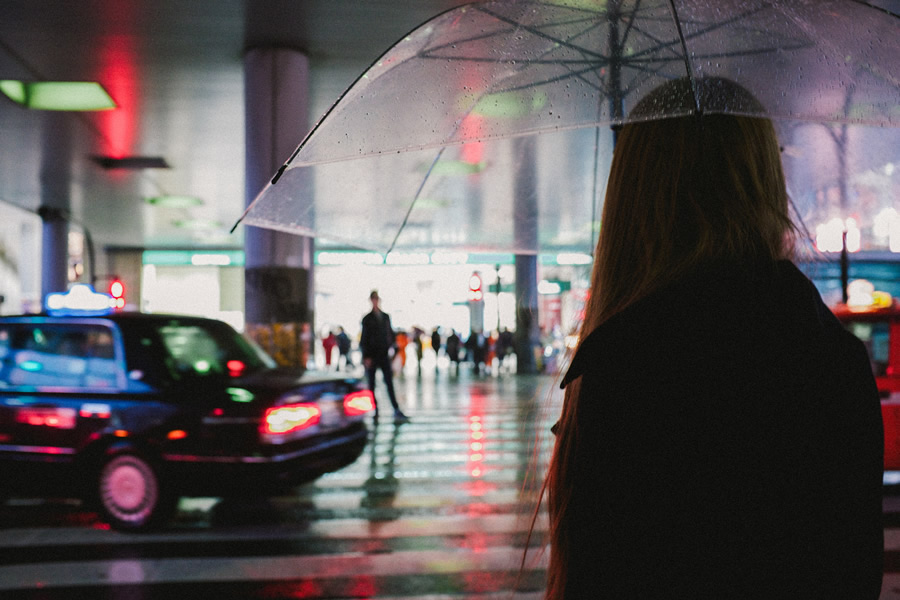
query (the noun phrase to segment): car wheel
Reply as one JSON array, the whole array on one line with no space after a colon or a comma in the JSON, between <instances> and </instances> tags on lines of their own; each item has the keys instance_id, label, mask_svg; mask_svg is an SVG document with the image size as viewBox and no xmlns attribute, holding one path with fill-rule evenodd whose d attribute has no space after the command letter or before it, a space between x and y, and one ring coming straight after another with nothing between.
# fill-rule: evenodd
<instances>
[{"instance_id":1,"label":"car wheel","mask_svg":"<svg viewBox=\"0 0 900 600\"><path fill-rule=\"evenodd\" d=\"M143 530L160 524L172 516L177 502L177 497L172 496L162 489L160 479L156 471L149 462L134 454L122 454L114 457L103 465L99 477L97 490L100 510L105 520L114 528L124 530Z\"/></svg>"}]
</instances>

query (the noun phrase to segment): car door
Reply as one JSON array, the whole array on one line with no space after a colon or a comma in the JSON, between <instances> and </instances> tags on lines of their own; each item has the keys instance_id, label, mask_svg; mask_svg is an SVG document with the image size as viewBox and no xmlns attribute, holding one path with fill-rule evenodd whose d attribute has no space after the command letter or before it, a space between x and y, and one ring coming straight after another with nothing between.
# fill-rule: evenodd
<instances>
[{"instance_id":1,"label":"car door","mask_svg":"<svg viewBox=\"0 0 900 600\"><path fill-rule=\"evenodd\" d=\"M65 461L73 457L102 431L114 425L116 409L122 398L127 382L121 345L117 330L111 323L100 320L68 320L45 317L0 320L0 452L34 460Z\"/></svg>"}]
</instances>

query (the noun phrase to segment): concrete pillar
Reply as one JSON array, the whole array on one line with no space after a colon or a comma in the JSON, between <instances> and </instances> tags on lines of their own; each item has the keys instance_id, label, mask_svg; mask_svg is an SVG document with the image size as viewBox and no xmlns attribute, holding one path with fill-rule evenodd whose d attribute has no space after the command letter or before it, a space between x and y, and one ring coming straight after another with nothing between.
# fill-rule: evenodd
<instances>
[{"instance_id":1,"label":"concrete pillar","mask_svg":"<svg viewBox=\"0 0 900 600\"><path fill-rule=\"evenodd\" d=\"M68 285L68 243L70 199L70 188L72 156L71 129L71 114L48 112L43 117L43 122L40 177L41 193L41 205L38 212L42 219L41 284L41 300L50 292L66 292Z\"/></svg>"},{"instance_id":2,"label":"concrete pillar","mask_svg":"<svg viewBox=\"0 0 900 600\"><path fill-rule=\"evenodd\" d=\"M248 226L245 230L245 312L246 332L264 347L282 365L306 365L311 353L314 295L313 278L314 250L312 238ZM308 87L309 70L307 57L294 49L265 47L248 49L244 57L245 90L246 202L250 203L290 155L309 130Z\"/></svg>"},{"instance_id":3,"label":"concrete pillar","mask_svg":"<svg viewBox=\"0 0 900 600\"><path fill-rule=\"evenodd\" d=\"M536 254L517 254L515 258L516 331L514 338L518 373L534 373L538 371L535 353L540 347L540 337L538 308L537 271L538 258ZM518 160L514 182L514 235L517 246L534 249L538 247L538 209L537 205L536 154L534 139L526 137L516 140Z\"/></svg>"}]
</instances>

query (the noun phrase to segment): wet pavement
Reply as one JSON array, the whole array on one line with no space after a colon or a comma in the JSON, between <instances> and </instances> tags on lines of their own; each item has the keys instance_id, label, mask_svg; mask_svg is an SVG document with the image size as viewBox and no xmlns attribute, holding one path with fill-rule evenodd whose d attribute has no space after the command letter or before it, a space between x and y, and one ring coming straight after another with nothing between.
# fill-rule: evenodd
<instances>
[{"instance_id":1,"label":"wet pavement","mask_svg":"<svg viewBox=\"0 0 900 600\"><path fill-rule=\"evenodd\" d=\"M400 402L412 420L402 425L383 420L371 428L369 445L356 463L285 495L256 502L202 498L183 499L174 523L160 531L138 535L111 531L75 501L14 500L0 506L0 598L56 600L66 598L149 600L372 598L382 600L539 600L545 582L546 519L531 522L553 438L548 432L558 413L561 399L555 375L519 376L506 373L476 376L464 366L458 375L434 370L433 363L419 375L412 368L395 380ZM885 493L885 576L881 600L900 600L900 490ZM385 415L391 411L381 382L376 391Z\"/></svg>"},{"instance_id":2,"label":"wet pavement","mask_svg":"<svg viewBox=\"0 0 900 600\"><path fill-rule=\"evenodd\" d=\"M540 485L552 443L549 429L560 409L553 375L474 374L464 366L457 375L430 364L420 375L412 368L394 380L402 407L412 419L410 423L370 422L370 443L355 464L297 489L295 494L258 501L224 501L212 498L183 499L174 523L160 531L133 535L110 530L74 501L13 500L0 508L0 598L202 599L207 598L394 598L438 600L460 598L537 600L544 585L546 521L541 517L532 525ZM381 381L375 390L384 416L391 412Z\"/></svg>"}]
</instances>

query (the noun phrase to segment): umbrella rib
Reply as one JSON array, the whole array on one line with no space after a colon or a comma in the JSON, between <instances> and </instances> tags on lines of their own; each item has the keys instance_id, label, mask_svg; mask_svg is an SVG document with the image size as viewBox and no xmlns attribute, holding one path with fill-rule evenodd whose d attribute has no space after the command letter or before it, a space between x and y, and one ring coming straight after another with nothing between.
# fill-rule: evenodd
<instances>
[{"instance_id":1,"label":"umbrella rib","mask_svg":"<svg viewBox=\"0 0 900 600\"><path fill-rule=\"evenodd\" d=\"M669 0L669 4L674 22L676 27L682 48L686 72L691 84L691 91L697 111L700 114L701 108L699 98L696 91L696 84L693 71L688 57L688 53L686 43L676 9L674 4L674 0Z\"/></svg>"},{"instance_id":2,"label":"umbrella rib","mask_svg":"<svg viewBox=\"0 0 900 600\"><path fill-rule=\"evenodd\" d=\"M532 59L527 61L525 65L546 64L554 64L569 69L569 74L548 78L543 80L506 88L494 88L492 93L518 91L560 81L570 77L576 77L599 91L604 91L597 85L582 77L581 74L595 70L600 66L608 64L608 61L596 60L588 56L581 60L550 60ZM483 39L494 34L487 34L461 40L435 47L424 53L420 54L420 58L433 59L495 63L496 59L477 57L449 56L444 55L438 56L430 55L433 51L442 49L470 41ZM583 47L571 43L572 39L578 38L596 27L595 23L573 35L562 44L585 55L595 55ZM587 22L585 18L563 20L552 24L553 26ZM573 73L569 67L570 64L582 64L586 62L591 66ZM563 42L542 34L538 34L559 44ZM483 9L478 9L487 14L499 19L497 15ZM542 54L545 56L552 52L555 48L549 48ZM513 27L508 31L515 31L518 27ZM598 54L596 58L606 58ZM524 68L516 72L521 73Z\"/></svg>"},{"instance_id":3,"label":"umbrella rib","mask_svg":"<svg viewBox=\"0 0 900 600\"><path fill-rule=\"evenodd\" d=\"M679 40L664 41L651 35L644 29L635 25L636 13L641 9L639 4L630 12L625 33L626 37L634 31L639 31L657 45L647 48L625 59L625 65L635 68L642 62L640 58L660 51L680 45L686 54L686 41L701 36L738 20L743 19L771 6L767 4L762 7L747 11L724 22L704 28L688 35L679 30ZM554 59L550 60L534 59L528 60L526 64L555 64L564 66L572 64L580 64L587 61L592 67L569 74L596 88L600 87L579 75L610 63L605 57L576 44L573 44L571 40L582 35L594 27L592 26L566 40L550 36L537 29L520 25L519 27L534 34L577 51L585 55L585 60L563 59ZM421 54L422 58L476 62L497 62L494 58L436 55L437 51L462 43L484 39L494 36L497 32L471 37L434 47ZM698 58L723 58L766 53L778 50L792 50L808 46L799 42L795 45L783 47L768 47L750 51L728 52L698 55ZM566 77L561 76L530 84L508 88L502 91L513 91L559 81ZM681 61L685 58L674 53L669 59L652 58L645 61L649 63L669 63L673 61ZM515 22L484 8L479 8L480 11L501 21L515 26ZM563 24L583 22L588 19L562 20L548 25L552 26ZM504 32L515 32L516 26ZM591 57L596 57L602 60L596 60Z\"/></svg>"},{"instance_id":4,"label":"umbrella rib","mask_svg":"<svg viewBox=\"0 0 900 600\"><path fill-rule=\"evenodd\" d=\"M503 22L507 23L516 29L520 29L528 32L536 36L569 48L581 51L591 56L603 58L603 55L589 50L585 48L572 44L566 40L550 35L534 27L518 23L504 16L482 8L481 11Z\"/></svg>"},{"instance_id":5,"label":"umbrella rib","mask_svg":"<svg viewBox=\"0 0 900 600\"><path fill-rule=\"evenodd\" d=\"M598 65L573 71L568 63L558 63L569 70L567 73L537 81L506 87L493 89L491 93L513 92L537 87L558 82L568 78L575 78L595 89L609 95L610 91L607 86L592 81L584 76L584 74L596 71ZM670 63L683 60L681 57L673 57L663 61L640 61L633 64L629 62L625 65L635 71L650 75L658 73ZM658 64L657 68L649 69L644 65ZM604 65L609 63L599 63Z\"/></svg>"},{"instance_id":6,"label":"umbrella rib","mask_svg":"<svg viewBox=\"0 0 900 600\"><path fill-rule=\"evenodd\" d=\"M771 2L760 7L746 11L727 20L705 27L685 36L681 26L682 21L679 18L673 2L670 0L669 4L673 20L676 26L676 30L679 38L668 41L664 41L656 38L648 33L644 29L638 28L645 36L658 44L657 46L646 48L636 53L633 57L645 55L649 55L667 48L672 48L677 45L681 45L682 49L687 57L687 46L686 42L705 35L712 31L716 30L735 22L751 16L767 8L772 8ZM739 55L749 54L749 52L741 52ZM796 49L793 47L789 47L785 49ZM780 48L773 48L776 50Z\"/></svg>"},{"instance_id":7,"label":"umbrella rib","mask_svg":"<svg viewBox=\"0 0 900 600\"><path fill-rule=\"evenodd\" d=\"M714 23L691 34L685 37L682 33L681 26L682 21L678 18L677 11L672 0L669 0L670 7L672 12L675 23L682 41L704 35L712 31L720 29L733 23L754 15L768 8L772 8L772 3L766 3L757 8L748 10L743 13L735 15L730 18L723 21Z\"/></svg>"},{"instance_id":8,"label":"umbrella rib","mask_svg":"<svg viewBox=\"0 0 900 600\"><path fill-rule=\"evenodd\" d=\"M633 76L628 84L624 86L624 95L627 96L633 92L641 83L646 81L653 76L658 76L660 72L668 63L662 63L655 69L633 69L636 73L634 77Z\"/></svg>"},{"instance_id":9,"label":"umbrella rib","mask_svg":"<svg viewBox=\"0 0 900 600\"><path fill-rule=\"evenodd\" d=\"M622 35L621 45L622 43L623 47L627 42L629 35L633 28L636 17L637 12L640 11L641 0L637 0L632 10L630 11L629 16L630 17L627 21L627 25L625 30Z\"/></svg>"},{"instance_id":10,"label":"umbrella rib","mask_svg":"<svg viewBox=\"0 0 900 600\"><path fill-rule=\"evenodd\" d=\"M419 185L399 227L388 249L385 253L385 256L391 252L395 246L401 234L405 228L411 215L413 209L426 183L429 179L436 165L442 156L448 146L442 146L439 150Z\"/></svg>"},{"instance_id":11,"label":"umbrella rib","mask_svg":"<svg viewBox=\"0 0 900 600\"><path fill-rule=\"evenodd\" d=\"M433 46L424 51L420 56L431 58L449 58L445 55L437 56L429 56L430 53L438 52L450 48L454 48L455 46L483 40L514 32L516 28L513 25L508 28L492 31L482 34L459 39Z\"/></svg>"},{"instance_id":12,"label":"umbrella rib","mask_svg":"<svg viewBox=\"0 0 900 600\"><path fill-rule=\"evenodd\" d=\"M498 19L502 23L508 25L509 29L501 29L465 38L460 39L434 46L427 51L430 52L438 51L453 47L457 45L492 38L502 34L511 33L520 28L524 28L523 26L510 19L505 19L481 7L475 7L478 11ZM591 23L594 17L579 17L570 19L561 20L543 25L556 27L554 26L570 25L580 23ZM525 28L532 32L551 41L557 42L558 41L537 31ZM588 29L592 29L595 25L591 25Z\"/></svg>"},{"instance_id":13,"label":"umbrella rib","mask_svg":"<svg viewBox=\"0 0 900 600\"><path fill-rule=\"evenodd\" d=\"M539 81L534 81L508 87L498 88L494 88L491 93L498 93L511 92L534 88L548 84L551 84L571 78L576 78L583 81L598 91L604 91L600 86L583 77L584 74L595 71L597 67L591 67L583 69L577 70L572 70L554 77L549 77ZM561 66L569 68L566 64Z\"/></svg>"}]
</instances>

